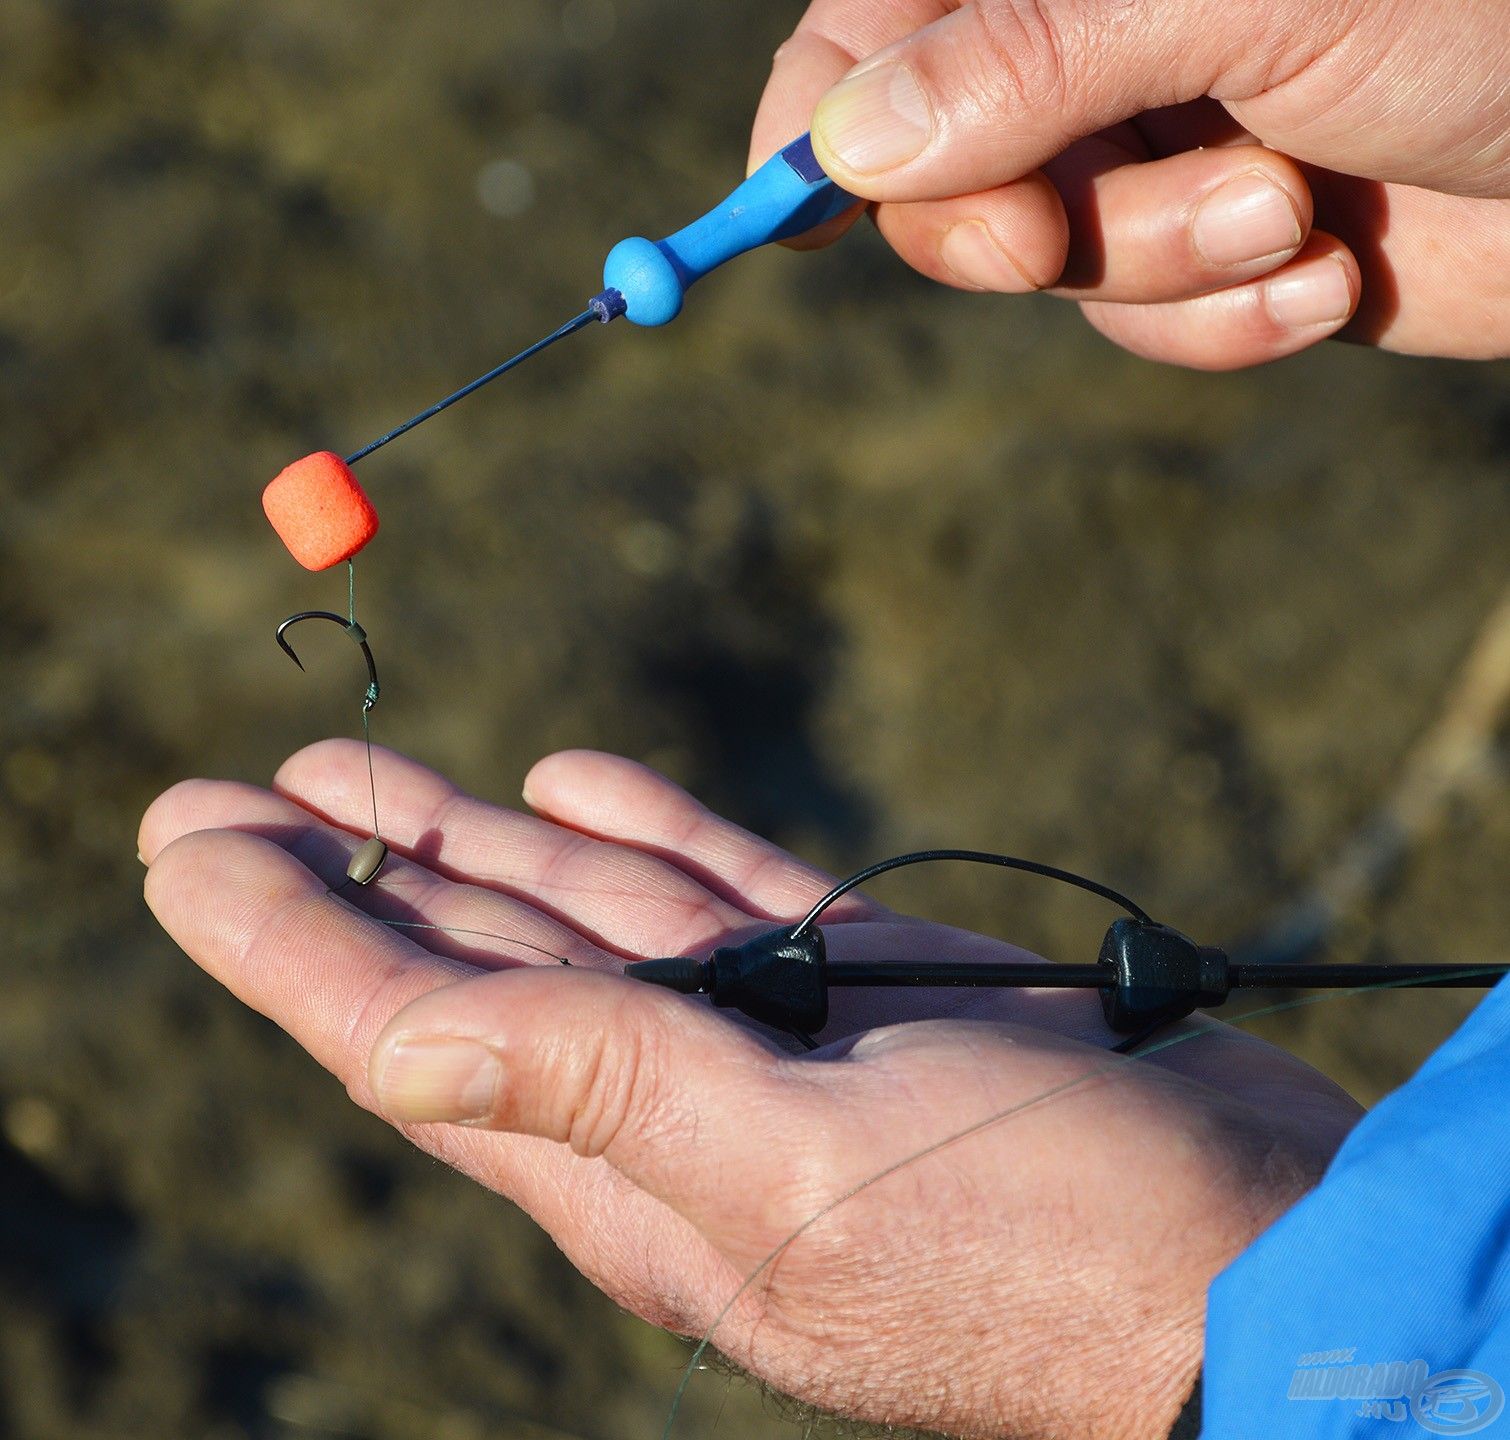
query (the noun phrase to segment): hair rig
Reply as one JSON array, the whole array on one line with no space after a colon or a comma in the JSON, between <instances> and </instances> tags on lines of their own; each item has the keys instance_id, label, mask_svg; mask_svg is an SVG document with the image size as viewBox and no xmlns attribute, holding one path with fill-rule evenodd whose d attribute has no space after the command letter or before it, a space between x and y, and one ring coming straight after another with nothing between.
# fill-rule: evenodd
<instances>
[{"instance_id":1,"label":"hair rig","mask_svg":"<svg viewBox=\"0 0 1510 1440\"><path fill-rule=\"evenodd\" d=\"M1126 1038L1112 1048L1126 1054L1164 1026L1198 1010L1222 1005L1234 989L1353 989L1387 985L1461 988L1490 986L1510 971L1506 964L1472 967L1424 964L1234 963L1223 950L1201 944L1151 916L1121 893L1085 877L1031 860L974 850L936 849L906 854L879 862L834 885L797 924L776 927L739 945L716 949L706 959L667 957L628 963L625 975L682 993L708 995L712 1002L791 1034L810 1050L827 1020L831 986L1073 988L1098 990L1108 1025ZM918 961L910 964L828 960L820 918L843 895L887 871L911 865L946 860L973 862L1023 871L1071 885L1105 898L1129 913L1110 924L1095 963Z\"/></svg>"}]
</instances>

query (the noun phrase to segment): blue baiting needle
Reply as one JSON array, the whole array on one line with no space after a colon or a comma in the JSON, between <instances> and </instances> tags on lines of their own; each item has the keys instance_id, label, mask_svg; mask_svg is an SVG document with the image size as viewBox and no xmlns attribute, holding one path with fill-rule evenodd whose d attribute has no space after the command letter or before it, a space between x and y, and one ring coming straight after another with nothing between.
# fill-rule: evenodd
<instances>
[{"instance_id":1,"label":"blue baiting needle","mask_svg":"<svg viewBox=\"0 0 1510 1440\"><path fill-rule=\"evenodd\" d=\"M609 252L604 269L604 289L589 302L586 309L555 331L346 458L350 466L559 341L597 320L605 324L621 315L642 326L660 326L675 318L691 285L732 258L763 245L800 235L843 213L860 202L829 179L816 160L809 135L803 135L766 162L712 210L660 242L638 237L622 240Z\"/></svg>"}]
</instances>

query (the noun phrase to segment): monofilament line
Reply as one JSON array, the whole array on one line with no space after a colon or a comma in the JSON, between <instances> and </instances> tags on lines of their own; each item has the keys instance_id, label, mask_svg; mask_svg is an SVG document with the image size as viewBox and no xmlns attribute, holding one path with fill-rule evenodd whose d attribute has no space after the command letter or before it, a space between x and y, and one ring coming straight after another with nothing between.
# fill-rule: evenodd
<instances>
[{"instance_id":1,"label":"monofilament line","mask_svg":"<svg viewBox=\"0 0 1510 1440\"><path fill-rule=\"evenodd\" d=\"M371 799L374 838L381 838L378 814L370 722L371 700L369 695L362 708L363 736ZM353 628L357 626L355 611L355 580L354 559L348 559L348 621Z\"/></svg>"},{"instance_id":2,"label":"monofilament line","mask_svg":"<svg viewBox=\"0 0 1510 1440\"><path fill-rule=\"evenodd\" d=\"M384 919L378 922L392 928L430 931L455 935L465 935L496 940L502 943L526 949L551 959L563 966L571 967L570 960L544 947L523 940L516 937L464 927L439 925L430 923Z\"/></svg>"}]
</instances>

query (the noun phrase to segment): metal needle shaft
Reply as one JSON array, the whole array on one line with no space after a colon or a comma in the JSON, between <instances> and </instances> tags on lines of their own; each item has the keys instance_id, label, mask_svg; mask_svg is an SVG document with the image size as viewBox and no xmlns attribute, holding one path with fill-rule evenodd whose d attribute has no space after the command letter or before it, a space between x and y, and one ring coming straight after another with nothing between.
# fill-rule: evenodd
<instances>
[{"instance_id":1,"label":"metal needle shaft","mask_svg":"<svg viewBox=\"0 0 1510 1440\"><path fill-rule=\"evenodd\" d=\"M598 308L591 306L550 334L359 450L346 457L346 464L352 465L491 382L558 341L603 317Z\"/></svg>"}]
</instances>

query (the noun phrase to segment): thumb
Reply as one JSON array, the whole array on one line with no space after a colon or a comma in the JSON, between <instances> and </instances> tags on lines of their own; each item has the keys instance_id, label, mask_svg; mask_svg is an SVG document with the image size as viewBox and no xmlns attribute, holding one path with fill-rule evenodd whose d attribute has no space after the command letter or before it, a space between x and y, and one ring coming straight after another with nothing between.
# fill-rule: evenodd
<instances>
[{"instance_id":1,"label":"thumb","mask_svg":"<svg viewBox=\"0 0 1510 1440\"><path fill-rule=\"evenodd\" d=\"M804 1120L790 1087L780 1080L781 1057L746 1032L696 1003L636 981L580 970L521 966L434 990L400 1010L379 1035L369 1059L369 1077L379 1110L396 1123L447 1122L550 1139L588 1158L601 1157L633 1182L709 1233L711 1222L727 1223L740 1198L758 1193L772 1145Z\"/></svg>"},{"instance_id":2,"label":"thumb","mask_svg":"<svg viewBox=\"0 0 1510 1440\"><path fill-rule=\"evenodd\" d=\"M1124 0L974 0L863 61L821 99L811 120L815 153L826 171L843 186L870 200L909 201L949 198L997 187L1023 176L1080 138L1151 108L1173 105L1220 89L1246 91L1276 83L1276 66L1300 68L1334 39L1326 20L1340 7L1238 0L1153 0L1129 6ZM1254 54L1264 55L1267 68L1260 76ZM1252 79L1238 72L1247 63Z\"/></svg>"}]
</instances>

